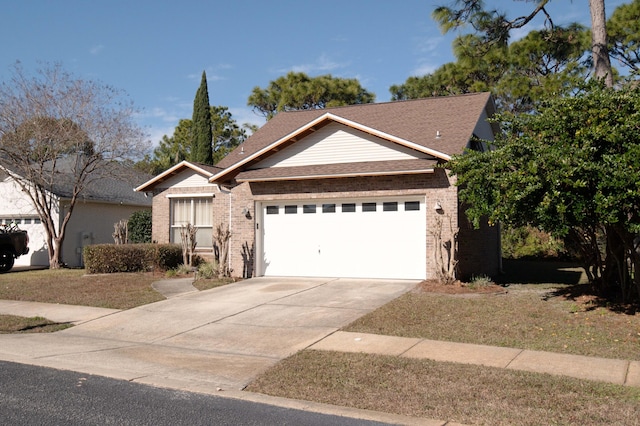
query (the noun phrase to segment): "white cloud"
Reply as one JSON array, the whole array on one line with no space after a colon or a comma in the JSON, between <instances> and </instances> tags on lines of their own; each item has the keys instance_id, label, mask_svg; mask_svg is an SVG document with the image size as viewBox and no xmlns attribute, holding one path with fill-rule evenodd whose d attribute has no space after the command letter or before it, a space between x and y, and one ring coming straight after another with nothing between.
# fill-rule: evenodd
<instances>
[{"instance_id":1,"label":"white cloud","mask_svg":"<svg viewBox=\"0 0 640 426\"><path fill-rule=\"evenodd\" d=\"M263 116L255 113L252 108L244 107L230 107L229 110L231 113L233 118L239 126L241 126L246 123L259 126L260 127L265 124L266 120Z\"/></svg>"},{"instance_id":2,"label":"white cloud","mask_svg":"<svg viewBox=\"0 0 640 426\"><path fill-rule=\"evenodd\" d=\"M148 129L149 139L151 142L151 148L153 149L157 147L163 136L168 135L166 136L170 136L174 133L175 126L169 126L165 127L151 127Z\"/></svg>"},{"instance_id":3,"label":"white cloud","mask_svg":"<svg viewBox=\"0 0 640 426\"><path fill-rule=\"evenodd\" d=\"M430 54L438 51L441 49L441 45L444 40L444 37L439 37L427 36L429 37L419 39L417 42L417 50L422 54L426 53Z\"/></svg>"},{"instance_id":4,"label":"white cloud","mask_svg":"<svg viewBox=\"0 0 640 426\"><path fill-rule=\"evenodd\" d=\"M104 45L100 44L99 45L95 45L90 48L89 50L90 54L94 55L98 55L104 48Z\"/></svg>"},{"instance_id":5,"label":"white cloud","mask_svg":"<svg viewBox=\"0 0 640 426\"><path fill-rule=\"evenodd\" d=\"M206 67L204 71L206 72L208 82L226 80L224 76L220 74L220 71L229 70L234 68L233 65L226 63L222 63L212 66ZM202 76L202 71L197 72L186 75L189 80L197 81L199 82Z\"/></svg>"},{"instance_id":6,"label":"white cloud","mask_svg":"<svg viewBox=\"0 0 640 426\"><path fill-rule=\"evenodd\" d=\"M424 75L433 73L439 66L431 63L423 63L418 65L418 67L411 71L411 75L414 76L422 76Z\"/></svg>"},{"instance_id":7,"label":"white cloud","mask_svg":"<svg viewBox=\"0 0 640 426\"><path fill-rule=\"evenodd\" d=\"M289 72L287 71L301 72L307 74L311 74L331 72L331 71L348 66L348 63L341 63L333 61L328 55L322 54L315 62L306 64L294 65L289 69L283 69L279 72Z\"/></svg>"}]
</instances>

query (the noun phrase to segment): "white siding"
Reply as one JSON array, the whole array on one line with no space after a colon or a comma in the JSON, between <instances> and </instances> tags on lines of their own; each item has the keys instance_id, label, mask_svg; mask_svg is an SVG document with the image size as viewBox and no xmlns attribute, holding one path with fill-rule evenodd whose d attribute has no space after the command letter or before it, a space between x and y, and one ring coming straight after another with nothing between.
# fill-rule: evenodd
<instances>
[{"instance_id":1,"label":"white siding","mask_svg":"<svg viewBox=\"0 0 640 426\"><path fill-rule=\"evenodd\" d=\"M169 188L171 187L178 188L199 187L211 185L208 181L208 177L202 175L190 169L183 171L176 175L159 184L159 188Z\"/></svg>"},{"instance_id":2,"label":"white siding","mask_svg":"<svg viewBox=\"0 0 640 426\"><path fill-rule=\"evenodd\" d=\"M427 155L410 149L338 123L331 123L292 145L256 164L253 168L282 167L343 163L396 160L426 158Z\"/></svg>"}]
</instances>

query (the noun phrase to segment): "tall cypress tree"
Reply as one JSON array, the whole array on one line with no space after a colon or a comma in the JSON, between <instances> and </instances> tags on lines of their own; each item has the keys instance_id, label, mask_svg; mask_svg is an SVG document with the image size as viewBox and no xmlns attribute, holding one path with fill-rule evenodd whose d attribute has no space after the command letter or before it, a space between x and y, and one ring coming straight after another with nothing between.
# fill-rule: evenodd
<instances>
[{"instance_id":1,"label":"tall cypress tree","mask_svg":"<svg viewBox=\"0 0 640 426\"><path fill-rule=\"evenodd\" d=\"M206 76L206 72L203 71L200 87L198 89L194 101L192 124L192 136L191 161L207 164L213 164L212 145L212 126Z\"/></svg>"}]
</instances>

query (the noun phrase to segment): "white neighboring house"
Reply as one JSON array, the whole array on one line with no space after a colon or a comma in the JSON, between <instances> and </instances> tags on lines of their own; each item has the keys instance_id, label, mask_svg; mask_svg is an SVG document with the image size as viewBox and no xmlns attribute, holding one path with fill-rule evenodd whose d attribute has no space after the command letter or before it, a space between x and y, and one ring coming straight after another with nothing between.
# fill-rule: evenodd
<instances>
[{"instance_id":1,"label":"white neighboring house","mask_svg":"<svg viewBox=\"0 0 640 426\"><path fill-rule=\"evenodd\" d=\"M71 218L67 226L62 249L62 261L69 267L83 267L82 250L84 246L94 244L113 243L114 224L123 219L128 219L134 211L151 210L152 198L133 190L138 185L147 180L150 176L122 167L122 173L118 173L118 178L104 177L95 181L80 196L76 202ZM16 223L20 229L28 231L30 252L16 259L15 266L49 266L45 229L27 194L22 191L18 185L0 166L0 224ZM54 220L59 228L64 212L68 210L70 189L65 187L64 183L59 183L52 194L56 204Z\"/></svg>"}]
</instances>

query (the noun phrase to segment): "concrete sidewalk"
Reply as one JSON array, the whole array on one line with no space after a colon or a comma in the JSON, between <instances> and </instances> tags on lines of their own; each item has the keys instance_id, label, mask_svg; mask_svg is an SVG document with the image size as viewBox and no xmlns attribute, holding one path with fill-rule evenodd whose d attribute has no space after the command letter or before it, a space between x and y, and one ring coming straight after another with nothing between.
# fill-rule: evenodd
<instances>
[{"instance_id":1,"label":"concrete sidewalk","mask_svg":"<svg viewBox=\"0 0 640 426\"><path fill-rule=\"evenodd\" d=\"M121 311L114 309L101 308L73 305L57 304L34 302L30 302L7 300L0 300L0 314L20 316L29 318L36 317L42 317L54 322L63 323L70 323L77 325L106 316L116 313Z\"/></svg>"},{"instance_id":2,"label":"concrete sidewalk","mask_svg":"<svg viewBox=\"0 0 640 426\"><path fill-rule=\"evenodd\" d=\"M640 387L640 361L632 361L528 350L422 339L337 331L319 341L310 345L308 349L345 352L365 353L427 359L437 361L462 363L556 375ZM114 309L96 308L71 305L0 300L0 314L6 314L30 317L40 316L56 322L81 324L120 312ZM168 297L174 297L196 291L188 281L159 284L158 290L163 289Z\"/></svg>"},{"instance_id":3,"label":"concrete sidewalk","mask_svg":"<svg viewBox=\"0 0 640 426\"><path fill-rule=\"evenodd\" d=\"M408 338L338 331L313 345L309 349L347 352L366 353L414 358L430 359L437 361L470 364L572 377L580 379L598 381L640 387L640 362L547 352L442 341L414 338Z\"/></svg>"}]
</instances>

